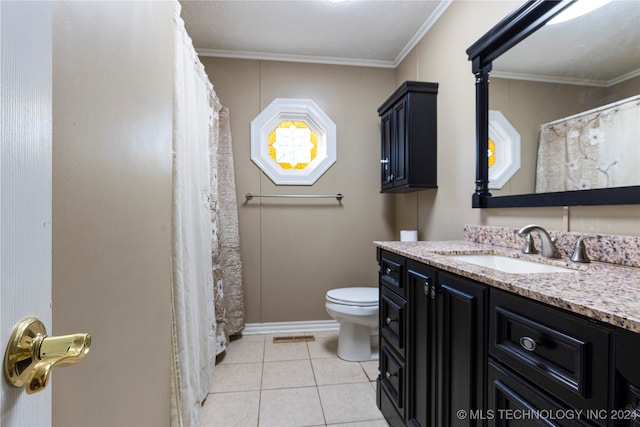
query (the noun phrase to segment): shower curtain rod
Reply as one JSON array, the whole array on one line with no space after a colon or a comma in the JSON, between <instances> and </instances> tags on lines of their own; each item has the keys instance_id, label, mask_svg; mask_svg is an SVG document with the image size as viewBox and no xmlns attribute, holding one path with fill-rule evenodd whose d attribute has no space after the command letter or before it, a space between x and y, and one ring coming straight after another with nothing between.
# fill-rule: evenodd
<instances>
[{"instance_id":1,"label":"shower curtain rod","mask_svg":"<svg viewBox=\"0 0 640 427\"><path fill-rule=\"evenodd\" d=\"M583 116L599 112L607 109L612 108L628 103L640 100L640 95L637 95L627 98L589 110L582 112L566 117L550 122L542 124L541 126L550 126L554 125L570 120Z\"/></svg>"},{"instance_id":2,"label":"shower curtain rod","mask_svg":"<svg viewBox=\"0 0 640 427\"><path fill-rule=\"evenodd\" d=\"M299 195L295 194L285 195L261 195L257 194L247 193L245 196L247 201L248 201L254 198L313 198L334 198L340 202L344 197L343 193L338 193L334 195Z\"/></svg>"}]
</instances>

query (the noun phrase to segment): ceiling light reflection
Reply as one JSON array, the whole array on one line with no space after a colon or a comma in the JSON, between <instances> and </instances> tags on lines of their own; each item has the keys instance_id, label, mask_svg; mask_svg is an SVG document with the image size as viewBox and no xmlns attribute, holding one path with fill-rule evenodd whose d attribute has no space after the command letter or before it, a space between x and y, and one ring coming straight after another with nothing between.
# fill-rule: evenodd
<instances>
[{"instance_id":1,"label":"ceiling light reflection","mask_svg":"<svg viewBox=\"0 0 640 427\"><path fill-rule=\"evenodd\" d=\"M612 1L613 0L579 0L574 3L565 9L559 14L549 21L548 20L547 25L552 25L568 21L591 12L603 6Z\"/></svg>"}]
</instances>

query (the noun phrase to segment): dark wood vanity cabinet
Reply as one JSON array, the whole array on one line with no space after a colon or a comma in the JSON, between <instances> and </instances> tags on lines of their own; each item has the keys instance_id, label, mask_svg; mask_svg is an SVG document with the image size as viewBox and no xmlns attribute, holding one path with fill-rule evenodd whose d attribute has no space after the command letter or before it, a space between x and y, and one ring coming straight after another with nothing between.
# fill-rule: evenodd
<instances>
[{"instance_id":1,"label":"dark wood vanity cabinet","mask_svg":"<svg viewBox=\"0 0 640 427\"><path fill-rule=\"evenodd\" d=\"M486 370L485 331L485 307L488 301L487 286L436 269L421 263L401 258L392 253L380 250L377 255L380 266L380 371L377 395L378 406L392 426L468 426L468 420L458 416L460 409L479 411L484 407L484 394ZM397 281L389 279L393 269L388 265L398 265L397 271L403 271L400 280L405 294L398 294L388 285Z\"/></svg>"},{"instance_id":2,"label":"dark wood vanity cabinet","mask_svg":"<svg viewBox=\"0 0 640 427\"><path fill-rule=\"evenodd\" d=\"M407 81L396 90L382 105L378 110L381 121L381 192L409 191L422 188L437 188L437 107L436 100L438 88L438 83L432 83Z\"/></svg>"},{"instance_id":3,"label":"dark wood vanity cabinet","mask_svg":"<svg viewBox=\"0 0 640 427\"><path fill-rule=\"evenodd\" d=\"M377 403L390 425L433 427L460 426L583 426L640 427L640 335L450 273L379 248L378 253L380 292L380 372L377 385Z\"/></svg>"}]
</instances>

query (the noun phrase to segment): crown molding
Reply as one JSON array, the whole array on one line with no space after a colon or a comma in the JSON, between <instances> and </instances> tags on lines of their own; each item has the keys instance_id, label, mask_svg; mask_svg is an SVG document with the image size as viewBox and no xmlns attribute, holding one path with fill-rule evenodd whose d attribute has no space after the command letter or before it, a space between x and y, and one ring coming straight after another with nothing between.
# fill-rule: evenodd
<instances>
[{"instance_id":1,"label":"crown molding","mask_svg":"<svg viewBox=\"0 0 640 427\"><path fill-rule=\"evenodd\" d=\"M438 5L436 9L426 22L421 27L399 54L393 62L393 68L396 68L419 42L423 39L426 34L451 4L454 0L443 0Z\"/></svg>"},{"instance_id":2,"label":"crown molding","mask_svg":"<svg viewBox=\"0 0 640 427\"><path fill-rule=\"evenodd\" d=\"M489 77L501 78L515 80L520 80L533 81L547 83L552 83L598 87L604 88L613 86L635 77L640 76L640 70L636 70L612 80L597 80L587 79L567 78L536 74L518 73L510 72L492 71Z\"/></svg>"},{"instance_id":3,"label":"crown molding","mask_svg":"<svg viewBox=\"0 0 640 427\"><path fill-rule=\"evenodd\" d=\"M396 68L394 61L374 60L356 59L350 58L330 57L301 55L285 54L265 52L236 51L213 49L197 49L198 55L202 57L214 57L277 61L308 63L370 67L379 68Z\"/></svg>"},{"instance_id":4,"label":"crown molding","mask_svg":"<svg viewBox=\"0 0 640 427\"><path fill-rule=\"evenodd\" d=\"M508 72L492 71L490 74L490 78L501 78L515 80L522 80L548 83L552 83L598 87L607 87L607 81L601 80L582 79L572 78L568 78L538 74L532 74Z\"/></svg>"}]
</instances>

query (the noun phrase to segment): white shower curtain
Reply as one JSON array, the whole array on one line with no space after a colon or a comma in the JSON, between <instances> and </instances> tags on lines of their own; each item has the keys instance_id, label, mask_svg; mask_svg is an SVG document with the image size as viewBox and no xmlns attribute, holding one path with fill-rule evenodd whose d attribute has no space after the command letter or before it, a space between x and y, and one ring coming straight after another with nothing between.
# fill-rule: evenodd
<instances>
[{"instance_id":1,"label":"white shower curtain","mask_svg":"<svg viewBox=\"0 0 640 427\"><path fill-rule=\"evenodd\" d=\"M212 255L214 282L214 295L217 330L217 354L225 351L229 342L229 336L239 333L244 329L244 292L239 235L239 227L229 113L220 103L215 93L211 100L214 111L214 118L211 130L210 150L211 184L211 219L214 226Z\"/></svg>"},{"instance_id":2,"label":"white shower curtain","mask_svg":"<svg viewBox=\"0 0 640 427\"><path fill-rule=\"evenodd\" d=\"M216 325L214 307L212 261L212 227L210 211L210 197L209 131L214 113L210 105L213 88L197 56L180 15L180 6L176 1L175 14L175 40L173 136L173 236L172 265L173 283L172 287L173 341L172 426L199 426L202 405L208 393L216 355Z\"/></svg>"}]
</instances>

